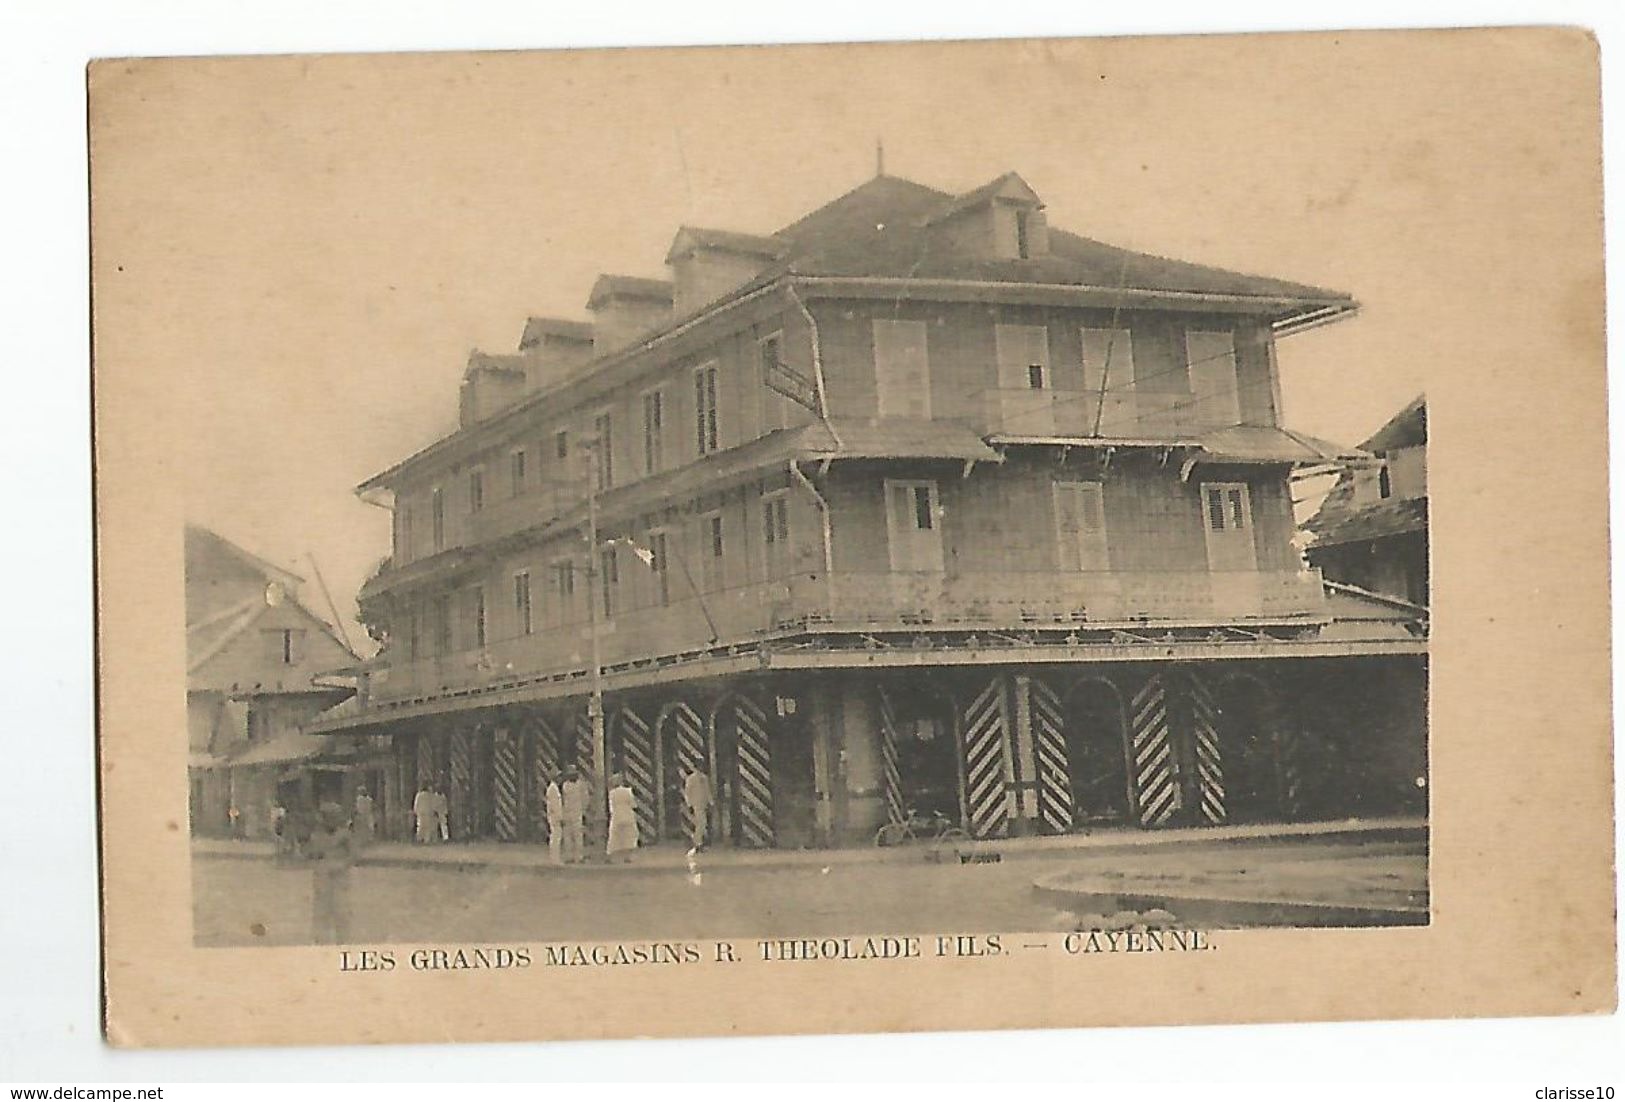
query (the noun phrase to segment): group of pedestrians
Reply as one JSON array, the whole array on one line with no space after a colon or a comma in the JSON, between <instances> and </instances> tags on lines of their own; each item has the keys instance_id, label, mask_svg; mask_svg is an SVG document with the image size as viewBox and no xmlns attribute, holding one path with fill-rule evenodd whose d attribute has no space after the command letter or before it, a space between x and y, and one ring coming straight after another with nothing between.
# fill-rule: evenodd
<instances>
[{"instance_id":1,"label":"group of pedestrians","mask_svg":"<svg viewBox=\"0 0 1625 1102\"><path fill-rule=\"evenodd\" d=\"M579 770L572 768L549 777L542 793L550 859L557 865L581 864L587 860L586 821L591 799L590 786ZM611 862L630 862L640 843L637 798L622 773L611 774L608 792L608 828L605 840L605 858ZM413 837L419 845L449 842L449 800L442 785L426 780L412 801ZM708 775L699 769L685 771L681 793L688 816L691 845L697 850L707 845L713 793ZM358 792L354 827L361 840L369 841L376 835L377 823L373 802L364 787Z\"/></svg>"}]
</instances>

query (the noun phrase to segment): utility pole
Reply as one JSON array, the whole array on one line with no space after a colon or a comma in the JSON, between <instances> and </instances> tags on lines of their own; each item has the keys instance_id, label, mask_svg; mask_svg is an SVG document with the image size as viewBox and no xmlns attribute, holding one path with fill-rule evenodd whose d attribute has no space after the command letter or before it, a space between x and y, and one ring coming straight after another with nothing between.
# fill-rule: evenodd
<instances>
[{"instance_id":1,"label":"utility pole","mask_svg":"<svg viewBox=\"0 0 1625 1102\"><path fill-rule=\"evenodd\" d=\"M597 506L598 484L602 461L597 452L604 443L595 437L582 441L583 450L590 458L590 468L587 473L588 539L587 569L590 648L588 717L591 731L593 760L592 801L588 810L589 837L601 847L607 838L608 758L603 692L603 676L599 617L600 579Z\"/></svg>"}]
</instances>

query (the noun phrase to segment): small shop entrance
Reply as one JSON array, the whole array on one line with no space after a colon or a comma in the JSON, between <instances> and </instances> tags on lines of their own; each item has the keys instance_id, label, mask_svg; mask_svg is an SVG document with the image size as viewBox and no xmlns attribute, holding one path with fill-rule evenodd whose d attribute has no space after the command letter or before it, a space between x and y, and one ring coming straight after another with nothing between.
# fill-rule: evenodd
<instances>
[{"instance_id":1,"label":"small shop entrance","mask_svg":"<svg viewBox=\"0 0 1625 1102\"><path fill-rule=\"evenodd\" d=\"M889 816L911 812L922 815L938 814L959 826L963 818L960 790L960 759L956 744L952 706L941 693L931 691L936 687L896 683L881 688L882 730L895 756L896 776L886 781L896 786L895 794L888 793L888 802L899 806L887 809Z\"/></svg>"},{"instance_id":2,"label":"small shop entrance","mask_svg":"<svg viewBox=\"0 0 1625 1102\"><path fill-rule=\"evenodd\" d=\"M1129 777L1127 769L1124 706L1114 686L1105 680L1094 678L1078 682L1065 698L1063 708L1067 764L1074 809L1074 828L1125 823L1130 817Z\"/></svg>"},{"instance_id":3,"label":"small shop entrance","mask_svg":"<svg viewBox=\"0 0 1625 1102\"><path fill-rule=\"evenodd\" d=\"M1283 735L1273 694L1252 676L1235 676L1221 683L1214 692L1215 714L1227 818L1232 823L1276 822L1286 817L1281 739Z\"/></svg>"}]
</instances>

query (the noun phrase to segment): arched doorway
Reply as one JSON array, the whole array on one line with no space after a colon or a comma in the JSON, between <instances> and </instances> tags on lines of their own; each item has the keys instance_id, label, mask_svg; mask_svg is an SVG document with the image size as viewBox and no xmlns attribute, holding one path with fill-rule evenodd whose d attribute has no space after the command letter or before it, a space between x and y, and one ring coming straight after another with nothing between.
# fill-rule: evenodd
<instances>
[{"instance_id":1,"label":"arched doorway","mask_svg":"<svg viewBox=\"0 0 1625 1102\"><path fill-rule=\"evenodd\" d=\"M1127 765L1126 718L1124 703L1116 687L1105 678L1093 677L1077 681L1063 698L1063 729L1075 827L1125 824L1131 817L1130 784Z\"/></svg>"},{"instance_id":2,"label":"arched doorway","mask_svg":"<svg viewBox=\"0 0 1625 1102\"><path fill-rule=\"evenodd\" d=\"M1290 789L1283 734L1275 695L1265 684L1249 674L1239 674L1220 682L1213 691L1214 721L1223 771L1226 820L1235 823L1277 821L1288 817Z\"/></svg>"}]
</instances>

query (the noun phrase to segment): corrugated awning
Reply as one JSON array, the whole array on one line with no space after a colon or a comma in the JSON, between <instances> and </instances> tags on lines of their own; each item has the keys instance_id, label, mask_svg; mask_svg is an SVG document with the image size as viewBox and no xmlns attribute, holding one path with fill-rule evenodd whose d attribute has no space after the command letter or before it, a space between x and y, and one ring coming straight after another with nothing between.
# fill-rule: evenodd
<instances>
[{"instance_id":1,"label":"corrugated awning","mask_svg":"<svg viewBox=\"0 0 1625 1102\"><path fill-rule=\"evenodd\" d=\"M961 460L998 461L999 455L970 428L943 422L893 418L875 422L836 420L832 428L819 420L804 426L795 437L794 446L797 453L814 458L855 459L938 458Z\"/></svg>"},{"instance_id":2,"label":"corrugated awning","mask_svg":"<svg viewBox=\"0 0 1625 1102\"><path fill-rule=\"evenodd\" d=\"M1201 435L1196 442L1207 461L1242 463L1264 463L1321 464L1354 462L1372 458L1368 453L1305 434L1275 427L1236 425Z\"/></svg>"},{"instance_id":3,"label":"corrugated awning","mask_svg":"<svg viewBox=\"0 0 1625 1102\"><path fill-rule=\"evenodd\" d=\"M235 766L281 764L310 760L327 750L331 741L329 736L298 733L287 733L264 741L251 744L232 758L231 764Z\"/></svg>"}]
</instances>

